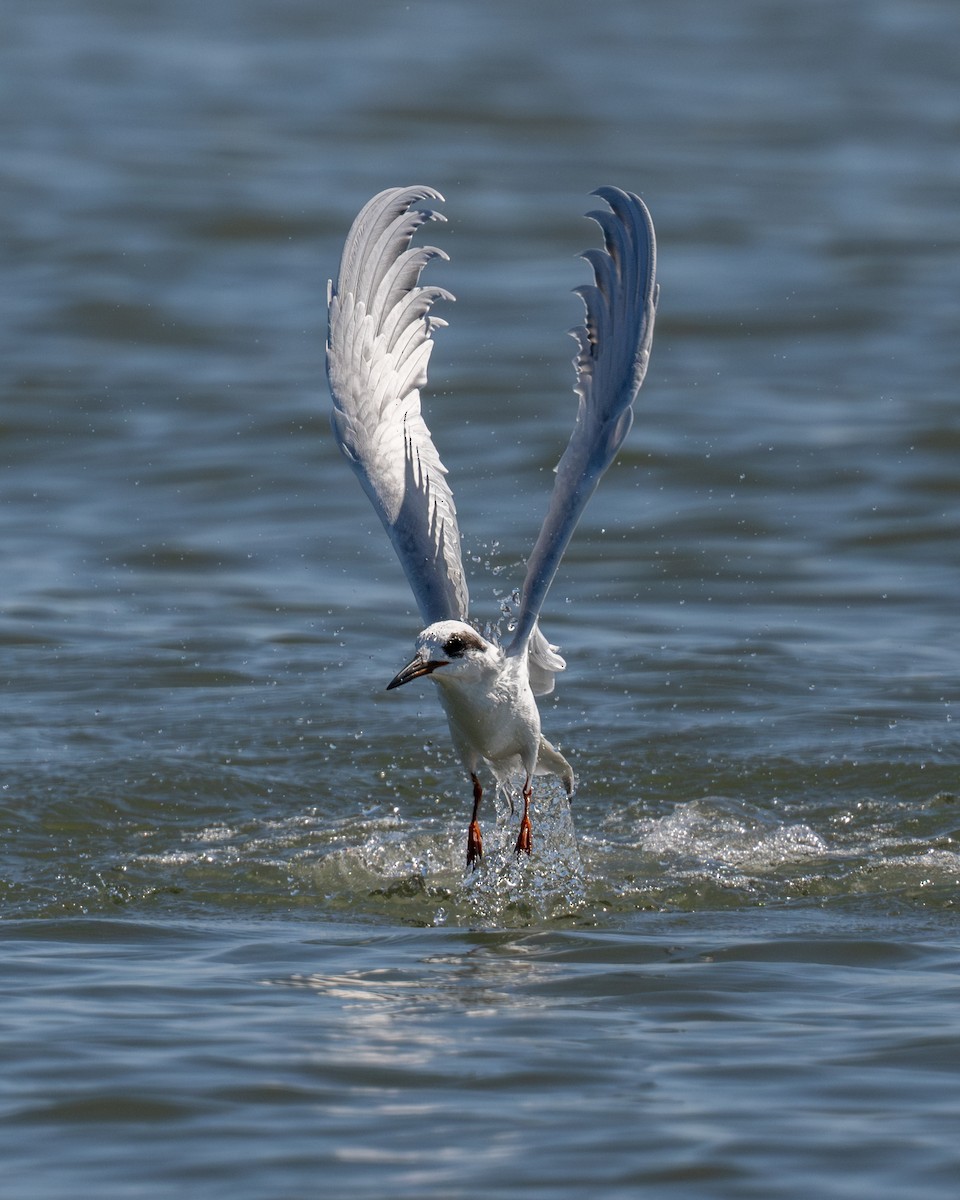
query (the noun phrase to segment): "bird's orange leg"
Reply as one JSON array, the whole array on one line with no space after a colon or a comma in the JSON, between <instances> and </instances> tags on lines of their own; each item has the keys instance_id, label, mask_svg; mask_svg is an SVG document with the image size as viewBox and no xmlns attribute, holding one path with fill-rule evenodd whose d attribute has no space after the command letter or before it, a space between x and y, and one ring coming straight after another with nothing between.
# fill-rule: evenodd
<instances>
[{"instance_id":1,"label":"bird's orange leg","mask_svg":"<svg viewBox=\"0 0 960 1200\"><path fill-rule=\"evenodd\" d=\"M472 771L471 776L473 787L473 807L471 821L468 831L467 854L467 869L475 867L482 857L483 852L481 831L478 822L478 814L482 793L482 788L478 776Z\"/></svg>"},{"instance_id":2,"label":"bird's orange leg","mask_svg":"<svg viewBox=\"0 0 960 1200\"><path fill-rule=\"evenodd\" d=\"M525 853L530 856L532 850L532 842L531 825L528 813L529 804L532 793L531 776L527 776L522 792L523 800L523 814L515 850L515 854Z\"/></svg>"}]
</instances>

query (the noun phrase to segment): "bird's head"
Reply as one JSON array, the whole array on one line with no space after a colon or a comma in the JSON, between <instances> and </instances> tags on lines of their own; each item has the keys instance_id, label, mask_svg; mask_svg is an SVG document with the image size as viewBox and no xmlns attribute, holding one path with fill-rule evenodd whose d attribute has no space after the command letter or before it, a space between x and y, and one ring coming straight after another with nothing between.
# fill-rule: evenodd
<instances>
[{"instance_id":1,"label":"bird's head","mask_svg":"<svg viewBox=\"0 0 960 1200\"><path fill-rule=\"evenodd\" d=\"M431 675L436 682L470 681L479 679L496 670L501 653L497 647L480 636L472 627L461 621L448 620L435 623L422 631L416 640L416 656L387 684L387 691L425 675Z\"/></svg>"}]
</instances>

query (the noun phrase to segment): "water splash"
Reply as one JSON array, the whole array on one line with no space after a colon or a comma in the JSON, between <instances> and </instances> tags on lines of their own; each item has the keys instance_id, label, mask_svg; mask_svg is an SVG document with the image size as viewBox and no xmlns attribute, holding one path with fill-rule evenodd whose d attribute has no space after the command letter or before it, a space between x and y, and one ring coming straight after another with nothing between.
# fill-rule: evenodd
<instances>
[{"instance_id":1,"label":"water splash","mask_svg":"<svg viewBox=\"0 0 960 1200\"><path fill-rule=\"evenodd\" d=\"M568 800L555 781L536 780L531 810L534 833L534 854L529 857L514 852L518 821L507 794L498 793L484 824L484 857L476 870L465 869L465 819L422 822L413 829L397 818L369 826L363 839L329 848L307 869L312 885L323 891L328 902L362 904L392 917L427 924L500 925L547 920L576 911L584 897L583 872Z\"/></svg>"}]
</instances>

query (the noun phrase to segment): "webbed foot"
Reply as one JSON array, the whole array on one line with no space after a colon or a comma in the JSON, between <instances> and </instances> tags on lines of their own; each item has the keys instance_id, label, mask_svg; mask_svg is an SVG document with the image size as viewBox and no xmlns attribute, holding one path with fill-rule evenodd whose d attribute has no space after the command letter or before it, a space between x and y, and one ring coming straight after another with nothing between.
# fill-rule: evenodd
<instances>
[{"instance_id":1,"label":"webbed foot","mask_svg":"<svg viewBox=\"0 0 960 1200\"><path fill-rule=\"evenodd\" d=\"M478 822L473 820L468 828L467 853L466 859L468 869L475 869L483 855L482 836Z\"/></svg>"}]
</instances>

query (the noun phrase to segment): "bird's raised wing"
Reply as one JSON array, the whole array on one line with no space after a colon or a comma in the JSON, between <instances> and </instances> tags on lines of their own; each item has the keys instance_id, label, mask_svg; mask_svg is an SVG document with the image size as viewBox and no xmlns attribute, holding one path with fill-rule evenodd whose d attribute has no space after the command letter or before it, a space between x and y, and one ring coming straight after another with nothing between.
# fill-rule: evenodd
<instances>
[{"instance_id":1,"label":"bird's raised wing","mask_svg":"<svg viewBox=\"0 0 960 1200\"><path fill-rule=\"evenodd\" d=\"M594 193L606 201L610 209L587 213L603 230L604 249L591 248L582 255L593 267L596 282L576 288L586 307L585 323L571 331L580 346L574 361L579 402L575 428L557 468L554 487L546 517L528 562L515 633L506 653L529 652L533 690L548 691L552 686L552 673L564 665L536 626L541 606L584 507L616 455L633 421L632 406L646 372L652 340L658 289L655 282L656 252L654 225L645 204L637 196L612 187L601 187Z\"/></svg>"},{"instance_id":2,"label":"bird's raised wing","mask_svg":"<svg viewBox=\"0 0 960 1200\"><path fill-rule=\"evenodd\" d=\"M335 438L378 513L400 559L425 624L447 619L467 619L468 600L455 507L444 468L421 413L419 388L426 384L433 330L447 323L428 314L436 299L453 300L443 288L419 286L420 271L431 259L448 257L435 247L410 247L412 236L424 222L446 218L429 208L412 207L422 201L444 199L438 192L424 186L384 190L367 203L351 226L343 251L337 282L328 287L327 374L334 406L331 418Z\"/></svg>"}]
</instances>

